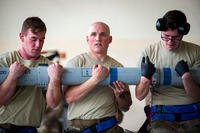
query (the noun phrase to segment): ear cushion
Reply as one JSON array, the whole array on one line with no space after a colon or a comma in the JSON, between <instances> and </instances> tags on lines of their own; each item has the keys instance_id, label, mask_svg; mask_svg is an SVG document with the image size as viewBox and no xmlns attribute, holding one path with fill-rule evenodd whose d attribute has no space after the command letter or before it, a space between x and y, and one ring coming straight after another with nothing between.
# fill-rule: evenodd
<instances>
[{"instance_id":1,"label":"ear cushion","mask_svg":"<svg viewBox=\"0 0 200 133\"><path fill-rule=\"evenodd\" d=\"M162 18L159 18L156 22L156 29L159 31L166 31L167 30L166 25L166 20Z\"/></svg>"},{"instance_id":2,"label":"ear cushion","mask_svg":"<svg viewBox=\"0 0 200 133\"><path fill-rule=\"evenodd\" d=\"M185 23L181 25L178 27L178 33L182 35L184 35L188 34L188 33L190 29L190 24L189 23Z\"/></svg>"}]
</instances>

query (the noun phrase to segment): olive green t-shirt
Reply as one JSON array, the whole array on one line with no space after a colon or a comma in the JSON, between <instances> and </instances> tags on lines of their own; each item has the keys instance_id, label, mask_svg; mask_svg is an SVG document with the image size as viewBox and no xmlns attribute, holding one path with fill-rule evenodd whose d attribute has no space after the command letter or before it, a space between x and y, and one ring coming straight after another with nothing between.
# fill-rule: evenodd
<instances>
[{"instance_id":1,"label":"olive green t-shirt","mask_svg":"<svg viewBox=\"0 0 200 133\"><path fill-rule=\"evenodd\" d=\"M149 56L150 61L154 64L156 68L160 68L167 67L174 68L178 61L183 60L187 61L189 68L191 68L200 67L200 46L188 42L182 41L180 45L177 50L173 51L170 51L164 48L164 46L161 41L160 42L153 45L149 45L144 51L141 56ZM152 88L151 103L154 105L177 105L190 104L196 102L191 97L187 95L183 87L171 86L161 86L157 88Z\"/></svg>"},{"instance_id":2,"label":"olive green t-shirt","mask_svg":"<svg viewBox=\"0 0 200 133\"><path fill-rule=\"evenodd\" d=\"M113 92L112 89L107 86L96 86L93 90L88 93L87 96L84 97L79 100L69 104L68 109L68 118L69 120L76 119L98 119L102 118L116 115L117 111L117 107L115 101L115 97ZM123 67L122 64L117 61L109 56L107 56L105 60L102 62L99 61L90 56L88 53L84 53L82 54L81 54L68 61L66 67L90 67L90 68L95 64L100 64L107 67Z\"/></svg>"},{"instance_id":3,"label":"olive green t-shirt","mask_svg":"<svg viewBox=\"0 0 200 133\"><path fill-rule=\"evenodd\" d=\"M40 123L45 111L46 105L45 99L42 91L45 90L36 86L17 86L16 91L7 105L0 105L0 124L8 123L11 124L22 126L30 126L37 127L41 124ZM0 55L0 67L8 67L16 61L17 61L23 64L27 67L35 67L39 65L40 64L50 64L50 61L46 58L42 56L37 60L23 60L17 51L12 51L14 52L9 52Z\"/></svg>"}]
</instances>

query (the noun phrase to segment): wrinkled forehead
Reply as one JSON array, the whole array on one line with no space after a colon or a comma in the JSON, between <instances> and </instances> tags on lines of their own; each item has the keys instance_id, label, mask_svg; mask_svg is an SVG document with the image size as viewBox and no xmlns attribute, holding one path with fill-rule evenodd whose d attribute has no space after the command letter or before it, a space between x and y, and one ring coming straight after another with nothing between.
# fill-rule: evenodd
<instances>
[{"instance_id":1,"label":"wrinkled forehead","mask_svg":"<svg viewBox=\"0 0 200 133\"><path fill-rule=\"evenodd\" d=\"M41 39L45 38L45 36L46 32L41 32L35 33L31 31L33 30L29 29L28 29L25 35L26 36L32 38L41 38Z\"/></svg>"},{"instance_id":2,"label":"wrinkled forehead","mask_svg":"<svg viewBox=\"0 0 200 133\"><path fill-rule=\"evenodd\" d=\"M88 32L88 34L95 33L93 32L98 33L107 33L105 34L110 35L110 31L108 26L103 23L92 23L94 24L90 25Z\"/></svg>"}]
</instances>

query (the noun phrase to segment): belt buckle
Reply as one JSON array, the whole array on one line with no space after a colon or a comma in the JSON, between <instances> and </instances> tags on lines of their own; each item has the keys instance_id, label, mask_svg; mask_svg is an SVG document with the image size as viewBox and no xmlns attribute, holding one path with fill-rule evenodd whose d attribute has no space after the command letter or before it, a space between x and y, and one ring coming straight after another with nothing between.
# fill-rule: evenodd
<instances>
[{"instance_id":1,"label":"belt buckle","mask_svg":"<svg viewBox=\"0 0 200 133\"><path fill-rule=\"evenodd\" d=\"M82 130L80 128L72 126L71 126L67 128L67 131L75 131L80 132Z\"/></svg>"},{"instance_id":2,"label":"belt buckle","mask_svg":"<svg viewBox=\"0 0 200 133\"><path fill-rule=\"evenodd\" d=\"M175 116L175 121L181 121L182 115L179 113L173 115Z\"/></svg>"}]
</instances>

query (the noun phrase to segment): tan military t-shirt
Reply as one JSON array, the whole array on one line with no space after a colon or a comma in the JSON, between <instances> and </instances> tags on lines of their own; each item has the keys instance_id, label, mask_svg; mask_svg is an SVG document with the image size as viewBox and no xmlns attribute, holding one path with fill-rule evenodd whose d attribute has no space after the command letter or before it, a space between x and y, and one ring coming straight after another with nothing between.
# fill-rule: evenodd
<instances>
[{"instance_id":1,"label":"tan military t-shirt","mask_svg":"<svg viewBox=\"0 0 200 133\"><path fill-rule=\"evenodd\" d=\"M117 109L114 96L112 89L106 86L96 86L92 91L87 94L87 96L77 101L70 104L69 103L68 110L68 118L69 120L76 119L97 119L112 116L116 115L117 111ZM90 56L88 53L84 53L84 54L79 55L68 61L66 67L90 67L90 68L95 64L99 64L103 65L107 67L122 67L122 64L121 64L114 59L108 56L106 57L105 61L102 62L98 61Z\"/></svg>"},{"instance_id":2,"label":"tan military t-shirt","mask_svg":"<svg viewBox=\"0 0 200 133\"><path fill-rule=\"evenodd\" d=\"M31 126L38 127L44 114L46 106L46 104L44 96L42 92L43 89L36 86L17 86L16 92L15 92L10 101L7 105L1 105L0 108L0 124L7 123L8 123L21 126ZM50 64L50 61L46 58L42 56L37 60L36 61L32 60L26 60L22 59L17 51L12 51L14 52L10 52L0 55L0 67L8 67L16 61L17 61L23 64L27 67L35 67L39 65L40 64Z\"/></svg>"},{"instance_id":3,"label":"tan military t-shirt","mask_svg":"<svg viewBox=\"0 0 200 133\"><path fill-rule=\"evenodd\" d=\"M150 61L154 64L156 68L161 68L166 67L175 68L176 63L182 59L188 62L189 68L191 68L200 67L200 46L190 43L183 41L182 41L179 48L175 51L170 51L164 48L162 42L160 42L156 44L148 46L143 53L142 56L149 56ZM161 86L158 88L153 88L152 90L151 101L153 105L177 105L190 104L196 102L191 97L187 95L183 87L171 86Z\"/></svg>"}]
</instances>

